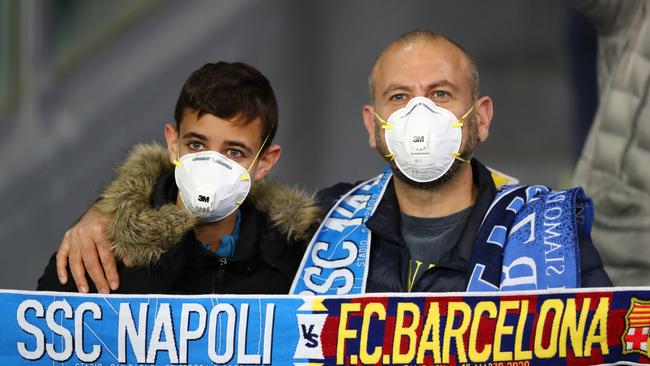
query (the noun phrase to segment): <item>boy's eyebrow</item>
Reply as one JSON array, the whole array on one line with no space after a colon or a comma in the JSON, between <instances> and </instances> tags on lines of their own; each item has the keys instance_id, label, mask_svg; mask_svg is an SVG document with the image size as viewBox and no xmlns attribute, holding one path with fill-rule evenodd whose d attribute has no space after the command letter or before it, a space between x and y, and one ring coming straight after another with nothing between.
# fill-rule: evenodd
<instances>
[{"instance_id":1,"label":"boy's eyebrow","mask_svg":"<svg viewBox=\"0 0 650 366\"><path fill-rule=\"evenodd\" d=\"M241 142L237 141L230 140L226 140L223 144L224 147L238 147L243 149L246 150L248 154L252 154L253 153L252 149L245 144Z\"/></svg>"},{"instance_id":2,"label":"boy's eyebrow","mask_svg":"<svg viewBox=\"0 0 650 366\"><path fill-rule=\"evenodd\" d=\"M206 141L208 140L207 136L194 132L189 132L184 135L183 134L183 139L191 138L195 138L202 141Z\"/></svg>"}]
</instances>

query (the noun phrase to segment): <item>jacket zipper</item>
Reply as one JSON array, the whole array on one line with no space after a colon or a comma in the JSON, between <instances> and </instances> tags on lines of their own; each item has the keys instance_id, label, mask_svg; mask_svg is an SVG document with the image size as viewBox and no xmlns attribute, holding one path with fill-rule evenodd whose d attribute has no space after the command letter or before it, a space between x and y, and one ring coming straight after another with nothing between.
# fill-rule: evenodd
<instances>
[{"instance_id":1,"label":"jacket zipper","mask_svg":"<svg viewBox=\"0 0 650 366\"><path fill-rule=\"evenodd\" d=\"M221 284L223 281L224 274L226 266L228 262L228 258L223 257L219 257L219 265L217 271L214 272L212 278L212 292L215 293L216 291L216 286Z\"/></svg>"}]
</instances>

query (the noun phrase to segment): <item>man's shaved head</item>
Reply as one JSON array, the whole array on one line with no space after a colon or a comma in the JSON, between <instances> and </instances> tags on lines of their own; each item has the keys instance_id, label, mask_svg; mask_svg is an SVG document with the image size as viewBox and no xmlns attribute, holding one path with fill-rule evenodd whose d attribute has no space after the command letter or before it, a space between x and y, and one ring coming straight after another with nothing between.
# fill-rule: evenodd
<instances>
[{"instance_id":1,"label":"man's shaved head","mask_svg":"<svg viewBox=\"0 0 650 366\"><path fill-rule=\"evenodd\" d=\"M370 100L374 105L375 97L375 73L377 66L381 61L384 55L394 49L421 42L441 42L451 44L461 52L467 62L467 76L471 89L472 98L475 100L479 97L480 91L479 74L475 63L464 48L452 40L442 35L430 31L417 29L417 30L409 31L398 38L386 47L374 61L368 78L369 94Z\"/></svg>"}]
</instances>

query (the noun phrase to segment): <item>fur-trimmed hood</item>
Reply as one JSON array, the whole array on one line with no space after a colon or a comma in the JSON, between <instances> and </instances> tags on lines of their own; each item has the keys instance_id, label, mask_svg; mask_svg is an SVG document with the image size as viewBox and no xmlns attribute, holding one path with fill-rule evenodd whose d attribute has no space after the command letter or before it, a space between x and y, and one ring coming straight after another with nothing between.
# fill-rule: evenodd
<instances>
[{"instance_id":1,"label":"fur-trimmed hood","mask_svg":"<svg viewBox=\"0 0 650 366\"><path fill-rule=\"evenodd\" d=\"M186 232L196 224L195 218L184 208L171 203L155 208L151 206L150 197L157 181L162 174L175 168L169 161L167 150L158 144L139 144L134 147L123 164L116 169L116 177L103 192L97 206L100 211L114 218L108 229L108 236L113 242L114 255L129 261L134 265L145 265L153 263L167 250L180 241ZM322 216L320 208L315 204L314 197L295 187L289 187L273 181L262 180L254 183L247 198L260 211L267 215L271 223L280 233L284 234L289 242L307 240L312 233L314 225L318 224Z\"/></svg>"}]
</instances>

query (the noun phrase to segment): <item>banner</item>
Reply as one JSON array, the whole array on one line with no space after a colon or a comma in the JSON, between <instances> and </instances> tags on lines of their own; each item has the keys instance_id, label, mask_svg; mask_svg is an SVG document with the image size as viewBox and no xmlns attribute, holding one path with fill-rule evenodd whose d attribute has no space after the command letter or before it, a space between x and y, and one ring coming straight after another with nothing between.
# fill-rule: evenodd
<instances>
[{"instance_id":1,"label":"banner","mask_svg":"<svg viewBox=\"0 0 650 366\"><path fill-rule=\"evenodd\" d=\"M0 290L0 365L44 364L93 365L187 364L193 365L232 364L315 365L400 364L491 365L561 365L650 364L648 348L650 323L650 287L494 293L400 294L378 294L311 297L303 296L239 296L85 295L62 293Z\"/></svg>"}]
</instances>

